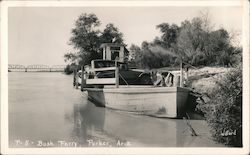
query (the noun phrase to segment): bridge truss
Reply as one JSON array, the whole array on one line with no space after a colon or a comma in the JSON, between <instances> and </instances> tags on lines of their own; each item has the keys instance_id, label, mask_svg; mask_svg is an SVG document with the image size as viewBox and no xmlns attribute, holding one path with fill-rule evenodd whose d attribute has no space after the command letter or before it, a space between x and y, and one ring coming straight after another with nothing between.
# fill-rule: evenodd
<instances>
[{"instance_id":1,"label":"bridge truss","mask_svg":"<svg viewBox=\"0 0 250 155\"><path fill-rule=\"evenodd\" d=\"M9 64L8 67L8 71L13 72L63 72L66 66L67 65L54 65L50 66L41 64L37 64L29 65L26 67L24 65L14 64Z\"/></svg>"}]
</instances>

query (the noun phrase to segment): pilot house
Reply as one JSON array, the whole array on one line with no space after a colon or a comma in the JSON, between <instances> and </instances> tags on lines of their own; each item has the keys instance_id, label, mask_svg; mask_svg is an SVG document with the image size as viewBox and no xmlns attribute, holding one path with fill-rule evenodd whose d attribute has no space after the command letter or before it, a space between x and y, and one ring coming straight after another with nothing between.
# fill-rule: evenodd
<instances>
[{"instance_id":1,"label":"pilot house","mask_svg":"<svg viewBox=\"0 0 250 155\"><path fill-rule=\"evenodd\" d=\"M102 52L103 58L103 60L116 60L120 62L124 62L125 58L126 60L126 55L128 54L128 50L124 47L125 46L120 44L114 43L103 43L100 47Z\"/></svg>"}]
</instances>

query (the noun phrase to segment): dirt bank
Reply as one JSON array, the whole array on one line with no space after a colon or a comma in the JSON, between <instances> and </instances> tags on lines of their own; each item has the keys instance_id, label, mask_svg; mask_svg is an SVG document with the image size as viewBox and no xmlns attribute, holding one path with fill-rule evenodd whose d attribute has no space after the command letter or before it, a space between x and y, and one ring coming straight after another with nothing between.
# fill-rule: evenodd
<instances>
[{"instance_id":1,"label":"dirt bank","mask_svg":"<svg viewBox=\"0 0 250 155\"><path fill-rule=\"evenodd\" d=\"M189 75L188 79L187 86L194 89L196 91L206 96L209 96L213 90L214 87L216 87L216 81L223 77L225 74L226 73L232 69L233 68L217 67L203 67L205 68L195 69L190 69L189 71Z\"/></svg>"}]
</instances>

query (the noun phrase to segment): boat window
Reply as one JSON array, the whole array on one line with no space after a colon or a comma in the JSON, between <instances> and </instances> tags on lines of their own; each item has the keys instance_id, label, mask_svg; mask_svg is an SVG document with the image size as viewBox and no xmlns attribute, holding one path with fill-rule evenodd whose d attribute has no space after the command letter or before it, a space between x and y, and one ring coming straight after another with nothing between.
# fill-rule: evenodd
<instances>
[{"instance_id":1,"label":"boat window","mask_svg":"<svg viewBox=\"0 0 250 155\"><path fill-rule=\"evenodd\" d=\"M120 60L118 59L119 57L119 51L111 51L111 60L118 60L116 59Z\"/></svg>"},{"instance_id":2,"label":"boat window","mask_svg":"<svg viewBox=\"0 0 250 155\"><path fill-rule=\"evenodd\" d=\"M111 67L115 67L115 61L96 61L95 64L95 68L100 68ZM118 65L119 69L124 70L128 70L128 68L127 64L118 62Z\"/></svg>"},{"instance_id":3,"label":"boat window","mask_svg":"<svg viewBox=\"0 0 250 155\"><path fill-rule=\"evenodd\" d=\"M98 68L103 68L104 66L105 65L101 62L97 63L95 67Z\"/></svg>"},{"instance_id":4,"label":"boat window","mask_svg":"<svg viewBox=\"0 0 250 155\"><path fill-rule=\"evenodd\" d=\"M115 62L109 61L96 61L95 64L95 68L99 68L110 67L114 67L115 66Z\"/></svg>"}]
</instances>

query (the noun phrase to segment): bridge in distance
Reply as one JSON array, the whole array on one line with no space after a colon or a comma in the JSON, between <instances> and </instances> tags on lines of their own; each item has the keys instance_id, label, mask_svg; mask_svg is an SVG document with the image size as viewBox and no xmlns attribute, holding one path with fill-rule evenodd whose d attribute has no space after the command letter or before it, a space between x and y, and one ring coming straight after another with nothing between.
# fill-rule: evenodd
<instances>
[{"instance_id":1,"label":"bridge in distance","mask_svg":"<svg viewBox=\"0 0 250 155\"><path fill-rule=\"evenodd\" d=\"M13 72L63 72L66 66L67 65L53 65L51 66L38 64L25 66L24 65L14 64L9 64L8 67L8 71Z\"/></svg>"}]
</instances>

